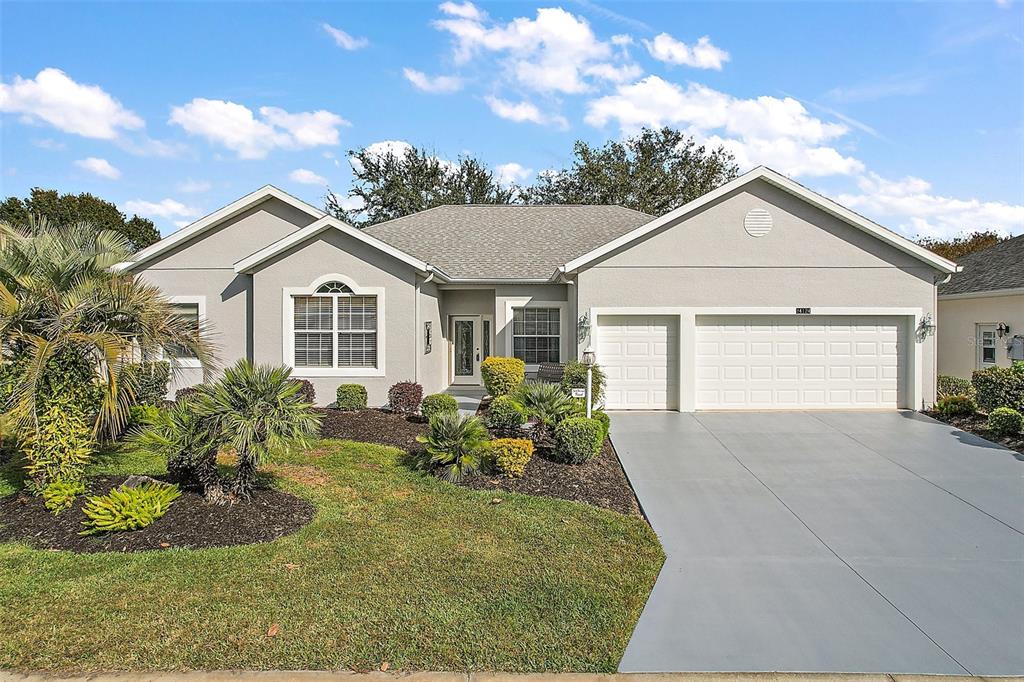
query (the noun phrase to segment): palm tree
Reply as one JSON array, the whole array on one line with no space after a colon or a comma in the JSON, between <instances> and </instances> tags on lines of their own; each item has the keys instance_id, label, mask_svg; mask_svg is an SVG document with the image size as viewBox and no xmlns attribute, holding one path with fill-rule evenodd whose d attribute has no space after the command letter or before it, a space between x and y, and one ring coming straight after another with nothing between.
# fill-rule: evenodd
<instances>
[{"instance_id":1,"label":"palm tree","mask_svg":"<svg viewBox=\"0 0 1024 682\"><path fill-rule=\"evenodd\" d=\"M247 360L241 360L234 366L225 370L224 375L215 383L201 390L194 401L194 410L199 417L208 421L211 433L218 434L224 444L231 446L237 451L239 460L235 479L231 485L231 492L246 498L255 486L256 468L274 450L287 448L293 442L303 443L307 438L317 435L321 416L302 398L300 383L290 379L290 368L263 365L255 366Z\"/></svg>"},{"instance_id":2,"label":"palm tree","mask_svg":"<svg viewBox=\"0 0 1024 682\"><path fill-rule=\"evenodd\" d=\"M132 368L134 359L156 357L164 346L178 345L192 352L208 373L215 368L215 351L206 328L197 329L175 313L172 303L156 287L112 266L129 258L131 251L125 237L110 231L98 231L87 224L53 225L42 219L31 219L27 225L16 227L0 222L0 361L17 363L19 369L11 401L11 412L22 425L34 425L55 360L70 357L91 367L101 395L93 433L118 433L124 427L137 385Z\"/></svg>"},{"instance_id":3,"label":"palm tree","mask_svg":"<svg viewBox=\"0 0 1024 682\"><path fill-rule=\"evenodd\" d=\"M461 415L457 412L443 412L430 419L430 430L426 436L418 436L417 441L424 445L431 465L441 467L441 477L450 481L459 481L465 475L479 469L484 448L489 440L489 435L483 424L475 415Z\"/></svg>"}]
</instances>

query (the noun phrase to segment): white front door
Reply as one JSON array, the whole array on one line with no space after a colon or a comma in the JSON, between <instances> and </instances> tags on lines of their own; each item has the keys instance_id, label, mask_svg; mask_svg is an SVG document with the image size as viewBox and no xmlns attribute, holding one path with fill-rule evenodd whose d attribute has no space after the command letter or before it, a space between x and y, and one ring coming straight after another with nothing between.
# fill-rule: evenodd
<instances>
[{"instance_id":1,"label":"white front door","mask_svg":"<svg viewBox=\"0 0 1024 682\"><path fill-rule=\"evenodd\" d=\"M997 364L996 354L997 334L997 328L995 324L978 324L976 327L977 369L985 369L993 366Z\"/></svg>"},{"instance_id":2,"label":"white front door","mask_svg":"<svg viewBox=\"0 0 1024 682\"><path fill-rule=\"evenodd\" d=\"M466 385L480 385L481 381L480 371L481 353L481 316L451 316L452 332L452 383Z\"/></svg>"}]
</instances>

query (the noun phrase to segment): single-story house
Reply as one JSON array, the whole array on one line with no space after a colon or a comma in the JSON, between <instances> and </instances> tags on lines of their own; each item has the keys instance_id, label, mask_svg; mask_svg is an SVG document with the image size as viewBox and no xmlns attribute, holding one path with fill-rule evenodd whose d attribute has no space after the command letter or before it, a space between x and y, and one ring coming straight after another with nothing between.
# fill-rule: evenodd
<instances>
[{"instance_id":1,"label":"single-story house","mask_svg":"<svg viewBox=\"0 0 1024 682\"><path fill-rule=\"evenodd\" d=\"M761 166L663 216L654 217L617 206L442 206L359 230L275 188L266 186L140 251L122 267L156 284L189 315L215 328L225 364L241 358L286 365L315 385L319 403L331 403L339 383L360 383L367 387L371 404L384 404L390 384L413 379L433 393L455 384L480 385L480 362L490 354L521 357L531 372L542 362L566 362L591 347L608 377L607 408L643 410L874 408L920 408L934 400L936 285L958 266L775 172ZM201 380L193 359L179 358L178 386Z\"/></svg>"},{"instance_id":2,"label":"single-story house","mask_svg":"<svg viewBox=\"0 0 1024 682\"><path fill-rule=\"evenodd\" d=\"M1024 234L966 256L960 262L963 271L953 275L948 282L940 284L938 292L938 346L940 374L969 378L973 371L994 366L1008 367L1014 359L1024 360Z\"/></svg>"}]
</instances>

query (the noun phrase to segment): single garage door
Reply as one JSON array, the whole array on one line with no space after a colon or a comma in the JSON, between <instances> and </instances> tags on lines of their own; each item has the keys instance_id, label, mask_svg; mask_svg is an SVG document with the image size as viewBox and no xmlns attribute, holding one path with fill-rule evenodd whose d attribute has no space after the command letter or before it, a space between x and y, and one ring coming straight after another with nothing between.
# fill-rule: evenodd
<instances>
[{"instance_id":1,"label":"single garage door","mask_svg":"<svg viewBox=\"0 0 1024 682\"><path fill-rule=\"evenodd\" d=\"M901 317L718 316L698 317L696 333L696 409L719 409L894 408L903 406L905 366L905 345Z\"/></svg>"},{"instance_id":2,"label":"single garage door","mask_svg":"<svg viewBox=\"0 0 1024 682\"><path fill-rule=\"evenodd\" d=\"M597 360L607 375L605 403L608 409L631 410L650 410L677 409L679 371L678 318L673 316L602 316L597 318L598 332Z\"/></svg>"}]
</instances>

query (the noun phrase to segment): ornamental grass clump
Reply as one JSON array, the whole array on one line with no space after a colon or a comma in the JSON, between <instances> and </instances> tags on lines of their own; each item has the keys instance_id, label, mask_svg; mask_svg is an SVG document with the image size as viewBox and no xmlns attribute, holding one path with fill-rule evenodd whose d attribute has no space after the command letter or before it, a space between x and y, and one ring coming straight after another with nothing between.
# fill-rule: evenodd
<instances>
[{"instance_id":1,"label":"ornamental grass clump","mask_svg":"<svg viewBox=\"0 0 1024 682\"><path fill-rule=\"evenodd\" d=\"M146 527L164 515L170 506L181 494L177 485L154 482L148 482L136 487L120 486L101 496L90 497L83 509L86 519L83 524L86 528L80 535L89 535L98 533L134 530Z\"/></svg>"}]
</instances>

